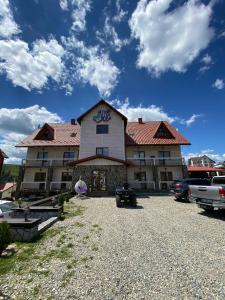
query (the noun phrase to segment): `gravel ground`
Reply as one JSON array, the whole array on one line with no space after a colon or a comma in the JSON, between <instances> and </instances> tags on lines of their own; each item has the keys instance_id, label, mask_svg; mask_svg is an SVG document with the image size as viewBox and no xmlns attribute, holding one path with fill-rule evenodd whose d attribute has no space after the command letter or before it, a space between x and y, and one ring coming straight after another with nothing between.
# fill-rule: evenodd
<instances>
[{"instance_id":1,"label":"gravel ground","mask_svg":"<svg viewBox=\"0 0 225 300\"><path fill-rule=\"evenodd\" d=\"M86 208L83 215L69 218L61 222L56 223L53 227L57 234L51 236L38 246L36 253L40 257L34 257L27 267L28 271L19 273L11 272L1 282L1 290L13 299L76 299L95 300L110 299L225 299L225 213L204 214L195 204L176 202L171 197L157 196L146 198L138 199L138 208L116 208L114 199L110 198L105 199L101 198L71 201ZM53 255L47 259L42 257L50 251L61 247L67 247L68 253L58 257Z\"/></svg>"}]
</instances>

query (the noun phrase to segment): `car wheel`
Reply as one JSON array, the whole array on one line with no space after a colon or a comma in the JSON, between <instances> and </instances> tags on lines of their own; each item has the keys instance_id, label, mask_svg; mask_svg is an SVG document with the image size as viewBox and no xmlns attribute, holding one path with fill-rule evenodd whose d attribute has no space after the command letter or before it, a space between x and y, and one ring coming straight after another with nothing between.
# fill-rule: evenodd
<instances>
[{"instance_id":1,"label":"car wheel","mask_svg":"<svg viewBox=\"0 0 225 300\"><path fill-rule=\"evenodd\" d=\"M130 201L131 206L136 207L137 205L137 201L135 196L132 196L131 200Z\"/></svg>"},{"instance_id":2,"label":"car wheel","mask_svg":"<svg viewBox=\"0 0 225 300\"><path fill-rule=\"evenodd\" d=\"M121 200L119 196L116 196L116 205L117 207L121 207Z\"/></svg>"}]
</instances>

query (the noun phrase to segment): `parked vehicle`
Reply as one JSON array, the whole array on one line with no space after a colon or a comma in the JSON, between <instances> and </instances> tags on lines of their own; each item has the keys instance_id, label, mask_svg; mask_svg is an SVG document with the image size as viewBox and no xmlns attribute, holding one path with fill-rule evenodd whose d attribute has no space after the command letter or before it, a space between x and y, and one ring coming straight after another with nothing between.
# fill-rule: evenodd
<instances>
[{"instance_id":1,"label":"parked vehicle","mask_svg":"<svg viewBox=\"0 0 225 300\"><path fill-rule=\"evenodd\" d=\"M189 186L189 192L190 198L196 201L197 205L201 208L205 210L214 210L214 208L221 209L225 209L225 176L214 176L212 180L211 186Z\"/></svg>"},{"instance_id":2,"label":"parked vehicle","mask_svg":"<svg viewBox=\"0 0 225 300\"><path fill-rule=\"evenodd\" d=\"M171 193L174 193L176 185L177 184L181 182L181 180L174 180L170 186L169 189Z\"/></svg>"},{"instance_id":3,"label":"parked vehicle","mask_svg":"<svg viewBox=\"0 0 225 300\"><path fill-rule=\"evenodd\" d=\"M17 206L14 202L6 200L0 200L0 218L4 218L9 217L12 209L13 208L17 207Z\"/></svg>"},{"instance_id":4,"label":"parked vehicle","mask_svg":"<svg viewBox=\"0 0 225 300\"><path fill-rule=\"evenodd\" d=\"M121 188L117 188L116 191L116 205L117 207L121 207L124 204L128 204L134 207L138 206L137 205L136 195L133 189L129 188L129 185L127 184L123 184L125 185Z\"/></svg>"},{"instance_id":5,"label":"parked vehicle","mask_svg":"<svg viewBox=\"0 0 225 300\"><path fill-rule=\"evenodd\" d=\"M191 185L203 186L210 186L211 184L210 180L209 179L191 178L186 178L175 184L174 193L176 200L181 200L183 199L187 201L191 201L189 199L189 193L188 193L190 184Z\"/></svg>"}]
</instances>

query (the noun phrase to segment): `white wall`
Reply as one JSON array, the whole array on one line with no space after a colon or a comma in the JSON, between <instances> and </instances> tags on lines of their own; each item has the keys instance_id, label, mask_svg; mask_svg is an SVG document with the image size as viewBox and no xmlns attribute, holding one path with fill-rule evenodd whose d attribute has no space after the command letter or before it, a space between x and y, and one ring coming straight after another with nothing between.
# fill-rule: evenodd
<instances>
[{"instance_id":1,"label":"white wall","mask_svg":"<svg viewBox=\"0 0 225 300\"><path fill-rule=\"evenodd\" d=\"M80 159L91 156L96 155L96 147L109 147L109 156L124 160L125 158L124 124L124 120L116 113L110 109L111 115L111 119L107 122L103 122L97 123L93 121L93 117L97 114L100 109L108 109L108 106L104 105L100 105L93 110L83 118L81 123L80 146L79 157ZM96 134L96 124L109 124L109 134Z\"/></svg>"},{"instance_id":2,"label":"white wall","mask_svg":"<svg viewBox=\"0 0 225 300\"><path fill-rule=\"evenodd\" d=\"M152 145L148 146L130 146L126 147L126 159L133 158L133 153L136 151L145 151L145 158L149 158L152 156L158 157L159 156L158 152L161 151L170 151L171 158L172 157L181 157L181 152L180 145L168 145L163 146L157 145Z\"/></svg>"},{"instance_id":3,"label":"white wall","mask_svg":"<svg viewBox=\"0 0 225 300\"><path fill-rule=\"evenodd\" d=\"M75 156L76 158L76 153L78 157L79 147L63 147L65 146L59 147L55 146L57 147L51 146L53 147L29 147L27 153L27 159L36 159L37 157L37 153L40 152L48 152L48 159L63 159L63 153L66 152L75 152Z\"/></svg>"}]
</instances>

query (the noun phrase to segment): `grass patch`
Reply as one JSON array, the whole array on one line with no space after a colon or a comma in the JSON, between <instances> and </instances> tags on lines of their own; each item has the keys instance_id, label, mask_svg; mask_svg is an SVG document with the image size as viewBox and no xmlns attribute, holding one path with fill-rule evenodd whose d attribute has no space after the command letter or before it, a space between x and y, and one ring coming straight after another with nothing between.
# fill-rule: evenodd
<instances>
[{"instance_id":1,"label":"grass patch","mask_svg":"<svg viewBox=\"0 0 225 300\"><path fill-rule=\"evenodd\" d=\"M81 228L85 226L83 223L77 222L73 225L80 228Z\"/></svg>"},{"instance_id":2,"label":"grass patch","mask_svg":"<svg viewBox=\"0 0 225 300\"><path fill-rule=\"evenodd\" d=\"M64 207L64 213L66 218L69 218L77 216L83 215L84 211L85 211L85 207L79 206L72 203L65 202Z\"/></svg>"},{"instance_id":3,"label":"grass patch","mask_svg":"<svg viewBox=\"0 0 225 300\"><path fill-rule=\"evenodd\" d=\"M96 245L92 245L91 250L94 251L98 251L99 249Z\"/></svg>"}]
</instances>

